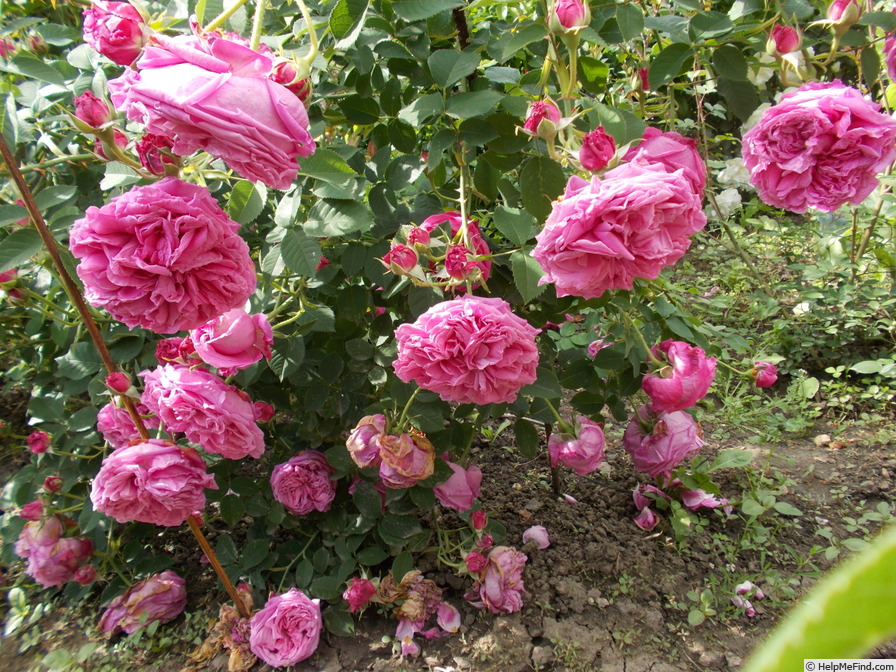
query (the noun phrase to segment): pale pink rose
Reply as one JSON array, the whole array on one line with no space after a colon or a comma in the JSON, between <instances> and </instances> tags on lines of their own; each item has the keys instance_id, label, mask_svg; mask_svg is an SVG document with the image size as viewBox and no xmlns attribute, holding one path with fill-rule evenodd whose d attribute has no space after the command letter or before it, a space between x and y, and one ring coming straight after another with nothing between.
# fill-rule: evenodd
<instances>
[{"instance_id":1,"label":"pale pink rose","mask_svg":"<svg viewBox=\"0 0 896 672\"><path fill-rule=\"evenodd\" d=\"M655 486L648 484L641 483L634 489L632 494L635 507L640 511L650 506L651 503L659 497L671 502L671 497ZM645 493L650 493L654 495L652 499L648 497Z\"/></svg>"},{"instance_id":2,"label":"pale pink rose","mask_svg":"<svg viewBox=\"0 0 896 672\"><path fill-rule=\"evenodd\" d=\"M682 490L679 494L682 502L686 508L693 511L702 508L717 508L728 504L728 500L723 498L719 498L702 490Z\"/></svg>"},{"instance_id":3,"label":"pale pink rose","mask_svg":"<svg viewBox=\"0 0 896 672\"><path fill-rule=\"evenodd\" d=\"M336 493L336 482L330 479L335 471L327 462L323 454L314 450L305 450L290 458L287 462L277 465L273 470L270 480L274 498L293 514L306 515L314 511L323 512L329 510Z\"/></svg>"},{"instance_id":4,"label":"pale pink rose","mask_svg":"<svg viewBox=\"0 0 896 672\"><path fill-rule=\"evenodd\" d=\"M651 354L666 366L655 373L646 375L642 381L642 389L650 397L654 410L670 412L683 410L692 406L705 396L715 377L716 358L707 357L701 348L670 339L652 347Z\"/></svg>"},{"instance_id":5,"label":"pale pink rose","mask_svg":"<svg viewBox=\"0 0 896 672\"><path fill-rule=\"evenodd\" d=\"M554 202L553 209L543 229L536 238L537 244L532 254L545 272L540 284L553 283L559 296L574 295L594 299L611 289L631 289L635 278L655 279L663 268L676 262L690 246L689 236L706 226L706 219L700 207L700 200L681 171L667 172L659 163L628 163L607 172L602 180L594 176L589 182L575 176L570 179L563 199Z\"/></svg>"},{"instance_id":6,"label":"pale pink rose","mask_svg":"<svg viewBox=\"0 0 896 672\"><path fill-rule=\"evenodd\" d=\"M759 123L744 135L742 146L744 164L750 172L750 181L758 189L760 198L768 204L796 212L804 212L810 207L832 212L846 203L857 204L862 202L878 184L877 175L888 167L896 157L896 121L892 116L881 113L879 105L863 97L859 91L836 81L829 83L807 83L795 92L785 94L778 104L766 110Z\"/></svg>"},{"instance_id":7,"label":"pale pink rose","mask_svg":"<svg viewBox=\"0 0 896 672\"><path fill-rule=\"evenodd\" d=\"M581 476L591 473L597 469L603 461L604 457L605 438L601 426L585 416L577 415L571 428L573 433L558 432L552 433L548 439L548 448L551 466L555 467L559 464L571 469Z\"/></svg>"},{"instance_id":8,"label":"pale pink rose","mask_svg":"<svg viewBox=\"0 0 896 672\"><path fill-rule=\"evenodd\" d=\"M140 433L126 409L116 407L114 403L110 402L100 409L97 418L97 429L109 445L114 449L120 448L127 445L132 441L141 439ZM143 403L137 403L137 409L144 421L144 426L148 429L157 429L160 423L158 418L150 414L149 410Z\"/></svg>"},{"instance_id":9,"label":"pale pink rose","mask_svg":"<svg viewBox=\"0 0 896 672\"><path fill-rule=\"evenodd\" d=\"M256 273L247 245L238 234L239 226L227 216L206 188L169 177L153 184L133 187L123 195L113 198L101 208L90 207L83 218L74 223L70 236L70 250L80 262L76 270L85 286L85 297L90 303L106 308L113 317L131 327L140 326L163 334L195 328L226 311L244 304L256 287Z\"/></svg>"},{"instance_id":10,"label":"pale pink rose","mask_svg":"<svg viewBox=\"0 0 896 672\"><path fill-rule=\"evenodd\" d=\"M97 128L109 121L112 117L112 112L106 102L96 96L89 89L74 99L75 107L75 116L90 126Z\"/></svg>"},{"instance_id":11,"label":"pale pink rose","mask_svg":"<svg viewBox=\"0 0 896 672\"><path fill-rule=\"evenodd\" d=\"M139 55L145 43L144 30L145 22L140 13L128 2L107 2L103 0L93 0L91 8L83 11L83 33L84 41L97 51L119 65L129 66Z\"/></svg>"},{"instance_id":12,"label":"pale pink rose","mask_svg":"<svg viewBox=\"0 0 896 672\"><path fill-rule=\"evenodd\" d=\"M206 363L219 369L238 370L246 368L263 358L270 359L273 340L273 332L266 315L262 313L249 314L239 307L229 311L192 331L190 337L197 353Z\"/></svg>"},{"instance_id":13,"label":"pale pink rose","mask_svg":"<svg viewBox=\"0 0 896 672\"><path fill-rule=\"evenodd\" d=\"M353 460L360 468L373 467L379 467L381 461L377 439L386 432L386 418L382 413L363 417L352 431L346 442L347 448Z\"/></svg>"},{"instance_id":14,"label":"pale pink rose","mask_svg":"<svg viewBox=\"0 0 896 672\"><path fill-rule=\"evenodd\" d=\"M624 157L624 161L646 164L660 164L668 173L680 170L698 196L701 196L706 184L706 165L697 148L696 141L674 132L663 132L654 127L648 127L644 132L642 140L637 146L630 149Z\"/></svg>"},{"instance_id":15,"label":"pale pink rose","mask_svg":"<svg viewBox=\"0 0 896 672\"><path fill-rule=\"evenodd\" d=\"M386 488L397 489L410 488L418 482L431 476L434 470L435 449L429 441L421 434L415 432L411 434L392 435L382 434L377 437L376 442L379 447L379 454L382 461L379 466L379 475Z\"/></svg>"},{"instance_id":16,"label":"pale pink rose","mask_svg":"<svg viewBox=\"0 0 896 672\"><path fill-rule=\"evenodd\" d=\"M580 29L585 27L590 24L591 16L589 4L589 0L554 0L552 15L550 22L552 26L556 23L568 30Z\"/></svg>"},{"instance_id":17,"label":"pale pink rose","mask_svg":"<svg viewBox=\"0 0 896 672\"><path fill-rule=\"evenodd\" d=\"M461 615L457 608L446 602L442 602L438 607L437 616L437 622L440 628L448 633L455 633L460 629L461 621Z\"/></svg>"},{"instance_id":18,"label":"pale pink rose","mask_svg":"<svg viewBox=\"0 0 896 672\"><path fill-rule=\"evenodd\" d=\"M40 454L44 453L49 449L50 443L50 435L43 431L38 430L29 434L26 439L26 443L30 451L35 454Z\"/></svg>"},{"instance_id":19,"label":"pale pink rose","mask_svg":"<svg viewBox=\"0 0 896 672\"><path fill-rule=\"evenodd\" d=\"M767 43L767 51L773 55L782 55L798 51L801 46L802 38L800 32L791 26L776 24L771 31Z\"/></svg>"},{"instance_id":20,"label":"pale pink rose","mask_svg":"<svg viewBox=\"0 0 896 672\"><path fill-rule=\"evenodd\" d=\"M654 413L648 404L637 410L624 433L623 446L631 456L636 469L653 477L668 477L673 469L687 457L698 450L704 445L701 428L691 416L683 411ZM642 423L648 426L642 428Z\"/></svg>"},{"instance_id":21,"label":"pale pink rose","mask_svg":"<svg viewBox=\"0 0 896 672\"><path fill-rule=\"evenodd\" d=\"M510 547L498 546L489 551L487 566L480 572L478 586L481 603L493 613L513 613L518 611L522 608L523 602L524 585L522 575L527 559L526 555Z\"/></svg>"},{"instance_id":22,"label":"pale pink rose","mask_svg":"<svg viewBox=\"0 0 896 672\"><path fill-rule=\"evenodd\" d=\"M550 542L548 533L545 527L540 525L528 527L523 533L522 538L524 545L531 542L534 543L537 549L544 550L550 546Z\"/></svg>"},{"instance_id":23,"label":"pale pink rose","mask_svg":"<svg viewBox=\"0 0 896 672\"><path fill-rule=\"evenodd\" d=\"M425 233L432 235L441 225L449 224L449 236L446 236L446 243L464 244L475 256L486 256L490 254L490 248L482 236L477 221L468 219L467 226L467 240L460 240L458 236L462 223L462 219L460 213L452 211L430 216L421 223L419 228L421 233L416 235L421 236ZM480 270L482 282L487 281L490 275L492 262L487 259L472 262ZM457 292L466 292L466 286L462 284L452 288ZM474 284L471 288L476 289L480 284Z\"/></svg>"},{"instance_id":24,"label":"pale pink rose","mask_svg":"<svg viewBox=\"0 0 896 672\"><path fill-rule=\"evenodd\" d=\"M482 478L482 470L477 466L471 463L466 470L454 463L446 460L447 464L453 472L452 476L447 480L434 488L435 495L442 506L461 512L469 511L474 501L479 495Z\"/></svg>"},{"instance_id":25,"label":"pale pink rose","mask_svg":"<svg viewBox=\"0 0 896 672\"><path fill-rule=\"evenodd\" d=\"M228 459L259 458L264 452L264 434L256 423L254 404L245 393L226 383L219 377L203 369L168 364L140 373L145 385L142 400L148 409L160 418L168 432L184 432L188 440L199 445L208 452L219 454Z\"/></svg>"},{"instance_id":26,"label":"pale pink rose","mask_svg":"<svg viewBox=\"0 0 896 672\"><path fill-rule=\"evenodd\" d=\"M589 344L587 350L589 357L595 358L600 351L615 344L614 342L603 339L599 339Z\"/></svg>"},{"instance_id":27,"label":"pale pink rose","mask_svg":"<svg viewBox=\"0 0 896 672\"><path fill-rule=\"evenodd\" d=\"M773 386L777 382L778 376L777 366L769 362L761 361L755 361L751 374L757 388L765 388Z\"/></svg>"},{"instance_id":28,"label":"pale pink rose","mask_svg":"<svg viewBox=\"0 0 896 672\"><path fill-rule=\"evenodd\" d=\"M638 527L645 531L650 531L654 529L661 519L659 517L654 511L648 507L644 507L640 512L633 520Z\"/></svg>"},{"instance_id":29,"label":"pale pink rose","mask_svg":"<svg viewBox=\"0 0 896 672\"><path fill-rule=\"evenodd\" d=\"M606 167L615 154L616 149L614 138L606 133L603 126L599 126L598 128L586 134L582 140L582 145L579 151L579 160L585 170L598 171Z\"/></svg>"},{"instance_id":30,"label":"pale pink rose","mask_svg":"<svg viewBox=\"0 0 896 672\"><path fill-rule=\"evenodd\" d=\"M40 499L36 499L23 506L19 514L24 520L33 521L39 520L43 516L44 510L43 504Z\"/></svg>"},{"instance_id":31,"label":"pale pink rose","mask_svg":"<svg viewBox=\"0 0 896 672\"><path fill-rule=\"evenodd\" d=\"M743 596L752 594L751 596L757 600L761 600L765 598L764 592L753 583L750 581L744 581L736 586L735 589L736 594Z\"/></svg>"},{"instance_id":32,"label":"pale pink rose","mask_svg":"<svg viewBox=\"0 0 896 672\"><path fill-rule=\"evenodd\" d=\"M553 138L557 133L557 126L561 119L561 114L559 108L551 100L539 100L530 103L526 119L522 128L523 132L529 135L546 139Z\"/></svg>"},{"instance_id":33,"label":"pale pink rose","mask_svg":"<svg viewBox=\"0 0 896 672\"><path fill-rule=\"evenodd\" d=\"M77 526L71 518L58 514L28 522L22 530L14 546L16 554L28 561L25 571L44 587L56 587L73 580L78 569L89 562L93 554L93 546L90 540L77 536Z\"/></svg>"},{"instance_id":34,"label":"pale pink rose","mask_svg":"<svg viewBox=\"0 0 896 672\"><path fill-rule=\"evenodd\" d=\"M185 581L173 571L168 570L132 585L121 595L113 599L109 604L100 621L99 626L104 633L111 634L120 630L129 634L154 622L165 623L172 620L182 613L186 605Z\"/></svg>"},{"instance_id":35,"label":"pale pink rose","mask_svg":"<svg viewBox=\"0 0 896 672\"><path fill-rule=\"evenodd\" d=\"M349 605L349 612L353 613L367 604L376 592L376 587L370 580L362 578L351 578L347 584L347 588L343 594L343 599L347 601Z\"/></svg>"},{"instance_id":36,"label":"pale pink rose","mask_svg":"<svg viewBox=\"0 0 896 672\"><path fill-rule=\"evenodd\" d=\"M382 260L383 264L392 272L398 275L406 275L416 267L418 260L418 255L416 251L406 245L393 243L389 252L385 254Z\"/></svg>"},{"instance_id":37,"label":"pale pink rose","mask_svg":"<svg viewBox=\"0 0 896 672\"><path fill-rule=\"evenodd\" d=\"M266 663L274 667L293 665L311 656L318 647L322 624L319 600L311 600L302 592L294 588L286 593L270 598L262 609L254 614L250 622L250 646L252 653Z\"/></svg>"},{"instance_id":38,"label":"pale pink rose","mask_svg":"<svg viewBox=\"0 0 896 672\"><path fill-rule=\"evenodd\" d=\"M144 442L117 449L104 460L92 486L90 497L95 509L123 523L136 521L171 527L181 525L192 512L204 508L206 499L204 488L217 489L214 477L206 472L206 464L193 449L180 447L168 441L150 438Z\"/></svg>"},{"instance_id":39,"label":"pale pink rose","mask_svg":"<svg viewBox=\"0 0 896 672\"><path fill-rule=\"evenodd\" d=\"M442 302L426 311L412 324L402 324L397 328L398 356L393 366L398 377L405 382L414 382L423 389L438 393L443 400L461 403L487 404L514 401L522 387L535 381L539 354L536 342L537 330L512 312L509 305L500 298L465 297Z\"/></svg>"},{"instance_id":40,"label":"pale pink rose","mask_svg":"<svg viewBox=\"0 0 896 672\"><path fill-rule=\"evenodd\" d=\"M108 82L113 105L130 119L144 124L149 132L172 138L174 154L189 155L200 148L221 159L240 175L278 189L287 189L298 174L297 156L308 157L315 149L315 143L308 132L309 120L303 103L287 88L269 79L274 63L271 55L254 51L234 40L210 34L203 36L155 36L137 63L137 70L129 69L119 78Z\"/></svg>"},{"instance_id":41,"label":"pale pink rose","mask_svg":"<svg viewBox=\"0 0 896 672\"><path fill-rule=\"evenodd\" d=\"M752 618L756 616L756 610L752 605L750 601L738 595L733 596L730 601L736 606L745 610L745 614L748 618Z\"/></svg>"}]
</instances>

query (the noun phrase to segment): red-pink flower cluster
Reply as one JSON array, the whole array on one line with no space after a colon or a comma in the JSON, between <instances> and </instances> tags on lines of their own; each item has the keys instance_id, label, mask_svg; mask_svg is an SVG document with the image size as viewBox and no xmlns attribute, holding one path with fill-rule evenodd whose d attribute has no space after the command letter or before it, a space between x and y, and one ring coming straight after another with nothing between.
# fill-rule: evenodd
<instances>
[{"instance_id":1,"label":"red-pink flower cluster","mask_svg":"<svg viewBox=\"0 0 896 672\"><path fill-rule=\"evenodd\" d=\"M79 535L76 523L70 518L60 514L30 520L24 526L14 546L16 554L27 560L26 572L44 587L55 587L72 580L89 583L93 580L93 574L88 566L93 553L93 545L91 541Z\"/></svg>"}]
</instances>

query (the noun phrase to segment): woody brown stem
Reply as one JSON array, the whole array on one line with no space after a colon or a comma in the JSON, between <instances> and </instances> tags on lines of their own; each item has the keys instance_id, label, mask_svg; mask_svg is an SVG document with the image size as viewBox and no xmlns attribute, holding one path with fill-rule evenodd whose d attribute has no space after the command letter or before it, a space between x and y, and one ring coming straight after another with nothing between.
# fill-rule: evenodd
<instances>
[{"instance_id":1,"label":"woody brown stem","mask_svg":"<svg viewBox=\"0 0 896 672\"><path fill-rule=\"evenodd\" d=\"M216 556L204 534L202 533L196 516L191 515L186 519L190 529L222 583L226 591L235 604L236 607L242 618L249 618L250 614L246 607Z\"/></svg>"}]
</instances>

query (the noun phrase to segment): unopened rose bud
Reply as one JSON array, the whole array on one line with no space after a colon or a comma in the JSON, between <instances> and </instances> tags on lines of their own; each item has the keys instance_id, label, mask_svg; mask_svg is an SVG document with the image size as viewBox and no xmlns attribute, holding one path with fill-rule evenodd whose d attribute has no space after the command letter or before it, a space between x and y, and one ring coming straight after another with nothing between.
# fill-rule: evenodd
<instances>
[{"instance_id":1,"label":"unopened rose bud","mask_svg":"<svg viewBox=\"0 0 896 672\"><path fill-rule=\"evenodd\" d=\"M101 99L88 90L74 100L76 117L90 126L95 128L99 128L111 119L113 115L112 111L106 103Z\"/></svg>"},{"instance_id":2,"label":"unopened rose bud","mask_svg":"<svg viewBox=\"0 0 896 672\"><path fill-rule=\"evenodd\" d=\"M482 510L477 510L472 513L470 519L471 524L474 530L481 530L485 528L487 524L487 517L486 513Z\"/></svg>"},{"instance_id":3,"label":"unopened rose bud","mask_svg":"<svg viewBox=\"0 0 896 672\"><path fill-rule=\"evenodd\" d=\"M91 565L83 565L77 569L74 575L75 581L83 585L91 584L96 578L96 569Z\"/></svg>"},{"instance_id":4,"label":"unopened rose bud","mask_svg":"<svg viewBox=\"0 0 896 672\"><path fill-rule=\"evenodd\" d=\"M142 51L145 42L144 29L145 21L137 9L127 2L110 2L102 0L94 0L90 9L84 10L83 34L85 42L98 52L119 65L130 65Z\"/></svg>"},{"instance_id":5,"label":"unopened rose bud","mask_svg":"<svg viewBox=\"0 0 896 672\"><path fill-rule=\"evenodd\" d=\"M752 377L757 388L765 388L773 386L776 382L778 378L778 371L776 365L769 362L761 361L756 361L751 372Z\"/></svg>"},{"instance_id":6,"label":"unopened rose bud","mask_svg":"<svg viewBox=\"0 0 896 672\"><path fill-rule=\"evenodd\" d=\"M276 61L269 76L272 81L282 85L298 97L303 103L309 97L312 89L311 83L306 74L302 74L294 61L286 59Z\"/></svg>"},{"instance_id":7,"label":"unopened rose bud","mask_svg":"<svg viewBox=\"0 0 896 672\"><path fill-rule=\"evenodd\" d=\"M40 431L35 431L28 436L26 440L27 445L30 451L35 454L41 454L46 452L50 444L50 437L46 432Z\"/></svg>"},{"instance_id":8,"label":"unopened rose bud","mask_svg":"<svg viewBox=\"0 0 896 672\"><path fill-rule=\"evenodd\" d=\"M840 37L844 34L858 21L862 14L862 9L856 0L835 0L828 6L827 17L831 22L836 37Z\"/></svg>"},{"instance_id":9,"label":"unopened rose bud","mask_svg":"<svg viewBox=\"0 0 896 672\"><path fill-rule=\"evenodd\" d=\"M262 422L267 422L272 419L275 413L273 406L264 402L259 401L254 403L255 416L257 421Z\"/></svg>"},{"instance_id":10,"label":"unopened rose bud","mask_svg":"<svg viewBox=\"0 0 896 672\"><path fill-rule=\"evenodd\" d=\"M555 34L577 32L591 23L591 14L589 4L586 0L555 0L549 17L549 28Z\"/></svg>"},{"instance_id":11,"label":"unopened rose bud","mask_svg":"<svg viewBox=\"0 0 896 672\"><path fill-rule=\"evenodd\" d=\"M0 39L0 58L6 60L10 59L13 55L15 51L15 44L11 41L4 39Z\"/></svg>"},{"instance_id":12,"label":"unopened rose bud","mask_svg":"<svg viewBox=\"0 0 896 672\"><path fill-rule=\"evenodd\" d=\"M776 57L781 55L795 52L800 49L802 40L801 35L796 29L790 26L777 24L771 31L766 46L766 50L769 55Z\"/></svg>"},{"instance_id":13,"label":"unopened rose bud","mask_svg":"<svg viewBox=\"0 0 896 672\"><path fill-rule=\"evenodd\" d=\"M387 268L397 275L407 275L417 265L418 257L417 252L405 245L401 244L393 244L389 252L383 257L382 261Z\"/></svg>"},{"instance_id":14,"label":"unopened rose bud","mask_svg":"<svg viewBox=\"0 0 896 672\"><path fill-rule=\"evenodd\" d=\"M613 137L606 133L603 126L599 126L598 128L585 135L582 140L582 144L579 154L579 160L585 170L592 171L598 171L606 167L615 154L616 149Z\"/></svg>"},{"instance_id":15,"label":"unopened rose bud","mask_svg":"<svg viewBox=\"0 0 896 672\"><path fill-rule=\"evenodd\" d=\"M31 502L23 506L19 514L24 520L33 521L39 520L43 516L44 510L43 503L38 499Z\"/></svg>"},{"instance_id":16,"label":"unopened rose bud","mask_svg":"<svg viewBox=\"0 0 896 672\"><path fill-rule=\"evenodd\" d=\"M476 551L472 551L463 559L469 572L477 574L487 565L487 558L480 552Z\"/></svg>"},{"instance_id":17,"label":"unopened rose bud","mask_svg":"<svg viewBox=\"0 0 896 672\"><path fill-rule=\"evenodd\" d=\"M320 270L324 268L330 264L330 262L325 256L321 256L317 265L316 270Z\"/></svg>"},{"instance_id":18,"label":"unopened rose bud","mask_svg":"<svg viewBox=\"0 0 896 672\"><path fill-rule=\"evenodd\" d=\"M415 248L419 252L423 252L428 249L431 243L431 236L429 232L419 227L415 227L408 231L407 238L407 244Z\"/></svg>"},{"instance_id":19,"label":"unopened rose bud","mask_svg":"<svg viewBox=\"0 0 896 672\"><path fill-rule=\"evenodd\" d=\"M123 372L113 372L106 376L105 383L107 387L120 394L124 394L131 388L131 381L128 375Z\"/></svg>"},{"instance_id":20,"label":"unopened rose bud","mask_svg":"<svg viewBox=\"0 0 896 672\"><path fill-rule=\"evenodd\" d=\"M100 137L96 137L94 145L94 151L99 157L107 161L112 159L115 155L110 145ZM128 140L124 133L117 129L113 129L113 133L112 137L115 146L123 150L127 146Z\"/></svg>"},{"instance_id":21,"label":"unopened rose bud","mask_svg":"<svg viewBox=\"0 0 896 672\"><path fill-rule=\"evenodd\" d=\"M29 37L29 44L31 51L40 56L47 54L49 50L47 42L41 37L37 35L33 35Z\"/></svg>"},{"instance_id":22,"label":"unopened rose bud","mask_svg":"<svg viewBox=\"0 0 896 672\"><path fill-rule=\"evenodd\" d=\"M157 134L147 133L137 142L135 148L141 164L145 170L155 175L163 175L166 173L165 164L174 165L177 161L167 154L164 153L160 150L170 150L173 145L173 140L166 136Z\"/></svg>"},{"instance_id":23,"label":"unopened rose bud","mask_svg":"<svg viewBox=\"0 0 896 672\"><path fill-rule=\"evenodd\" d=\"M56 475L46 476L43 486L44 490L53 493L58 492L61 488L63 484L63 480L60 476Z\"/></svg>"},{"instance_id":24,"label":"unopened rose bud","mask_svg":"<svg viewBox=\"0 0 896 672\"><path fill-rule=\"evenodd\" d=\"M523 132L534 137L538 137L547 140L553 139L557 133L557 127L561 120L561 114L559 109L551 100L545 100L541 101L535 101L530 104L526 120L522 128Z\"/></svg>"}]
</instances>

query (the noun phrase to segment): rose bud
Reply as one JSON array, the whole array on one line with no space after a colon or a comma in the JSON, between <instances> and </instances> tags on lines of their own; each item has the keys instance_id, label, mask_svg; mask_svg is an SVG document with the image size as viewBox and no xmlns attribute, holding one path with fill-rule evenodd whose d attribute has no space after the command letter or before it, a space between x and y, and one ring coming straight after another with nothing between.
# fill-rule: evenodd
<instances>
[{"instance_id":1,"label":"rose bud","mask_svg":"<svg viewBox=\"0 0 896 672\"><path fill-rule=\"evenodd\" d=\"M486 513L482 510L477 510L472 513L470 519L471 524L474 530L481 530L485 528L487 523L487 517Z\"/></svg>"},{"instance_id":2,"label":"rose bud","mask_svg":"<svg viewBox=\"0 0 896 672\"><path fill-rule=\"evenodd\" d=\"M43 486L44 490L53 493L58 492L61 488L63 484L63 480L60 476L56 475L46 476Z\"/></svg>"},{"instance_id":3,"label":"rose bud","mask_svg":"<svg viewBox=\"0 0 896 672\"><path fill-rule=\"evenodd\" d=\"M423 252L428 249L431 243L431 236L429 232L422 228L418 227L414 227L408 231L406 239L408 245L414 247L419 252Z\"/></svg>"},{"instance_id":4,"label":"rose bud","mask_svg":"<svg viewBox=\"0 0 896 672\"><path fill-rule=\"evenodd\" d=\"M772 56L776 57L781 55L795 52L800 49L802 40L801 35L795 28L788 26L779 24L774 26L770 33L766 46L766 51Z\"/></svg>"},{"instance_id":5,"label":"rose bud","mask_svg":"<svg viewBox=\"0 0 896 672\"><path fill-rule=\"evenodd\" d=\"M549 20L549 27L553 33L558 34L577 32L591 23L591 14L589 4L586 0L555 0L551 12Z\"/></svg>"},{"instance_id":6,"label":"rose bud","mask_svg":"<svg viewBox=\"0 0 896 672\"><path fill-rule=\"evenodd\" d=\"M108 375L105 380L105 383L107 387L120 394L124 394L131 388L131 381L128 375L123 372L115 372Z\"/></svg>"},{"instance_id":7,"label":"rose bud","mask_svg":"<svg viewBox=\"0 0 896 672\"><path fill-rule=\"evenodd\" d=\"M353 613L367 604L376 592L376 588L370 580L362 578L360 579L352 578L347 585L347 589L343 592L343 597L349 604L349 612Z\"/></svg>"},{"instance_id":8,"label":"rose bud","mask_svg":"<svg viewBox=\"0 0 896 672\"><path fill-rule=\"evenodd\" d=\"M145 41L143 31L145 22L139 11L127 2L109 2L102 0L94 0L90 9L84 10L83 36L85 41L98 52L119 65L130 65L142 51Z\"/></svg>"},{"instance_id":9,"label":"rose bud","mask_svg":"<svg viewBox=\"0 0 896 672\"><path fill-rule=\"evenodd\" d=\"M561 114L559 108L551 100L545 100L541 101L534 101L530 104L526 120L522 128L523 132L531 136L541 138L547 140L554 138L557 133L557 127L561 120Z\"/></svg>"},{"instance_id":10,"label":"rose bud","mask_svg":"<svg viewBox=\"0 0 896 672\"><path fill-rule=\"evenodd\" d=\"M30 451L35 454L41 454L46 452L50 444L50 437L46 432L40 431L35 431L28 436L26 440L27 445Z\"/></svg>"},{"instance_id":11,"label":"rose bud","mask_svg":"<svg viewBox=\"0 0 896 672\"><path fill-rule=\"evenodd\" d=\"M755 361L751 374L757 388L765 388L770 387L776 383L778 376L778 371L776 365L763 361Z\"/></svg>"},{"instance_id":12,"label":"rose bud","mask_svg":"<svg viewBox=\"0 0 896 672\"><path fill-rule=\"evenodd\" d=\"M827 12L827 18L831 24L837 37L841 37L848 29L858 21L862 14L862 8L856 0L834 0L829 6Z\"/></svg>"},{"instance_id":13,"label":"rose bud","mask_svg":"<svg viewBox=\"0 0 896 672\"><path fill-rule=\"evenodd\" d=\"M393 244L389 252L383 257L382 262L387 268L397 275L408 275L414 268L417 264L418 260L417 252L405 245L401 244Z\"/></svg>"},{"instance_id":14,"label":"rose bud","mask_svg":"<svg viewBox=\"0 0 896 672\"><path fill-rule=\"evenodd\" d=\"M20 517L29 521L34 521L38 520L42 517L44 510L43 504L41 500L37 499L23 506L19 514Z\"/></svg>"},{"instance_id":15,"label":"rose bud","mask_svg":"<svg viewBox=\"0 0 896 672\"><path fill-rule=\"evenodd\" d=\"M166 173L165 164L174 165L177 160L159 150L170 150L173 146L173 140L167 136L151 133L147 133L136 143L135 148L140 162L144 169L155 175L163 175Z\"/></svg>"},{"instance_id":16,"label":"rose bud","mask_svg":"<svg viewBox=\"0 0 896 672\"><path fill-rule=\"evenodd\" d=\"M266 402L256 401L254 404L255 416L257 421L262 422L267 422L271 420L275 413L274 407Z\"/></svg>"},{"instance_id":17,"label":"rose bud","mask_svg":"<svg viewBox=\"0 0 896 672\"><path fill-rule=\"evenodd\" d=\"M296 66L295 62L285 59L279 60L275 63L269 76L272 81L282 85L295 95L303 102L308 98L312 90L311 82L306 76L302 76Z\"/></svg>"},{"instance_id":18,"label":"rose bud","mask_svg":"<svg viewBox=\"0 0 896 672\"><path fill-rule=\"evenodd\" d=\"M88 90L74 100L76 117L90 126L96 128L100 127L107 122L111 120L113 112L105 102L90 91Z\"/></svg>"},{"instance_id":19,"label":"rose bud","mask_svg":"<svg viewBox=\"0 0 896 672\"><path fill-rule=\"evenodd\" d=\"M615 154L616 149L614 139L606 133L603 126L599 126L598 128L585 135L582 140L582 145L579 152L579 160L585 170L597 171L606 167Z\"/></svg>"}]
</instances>

